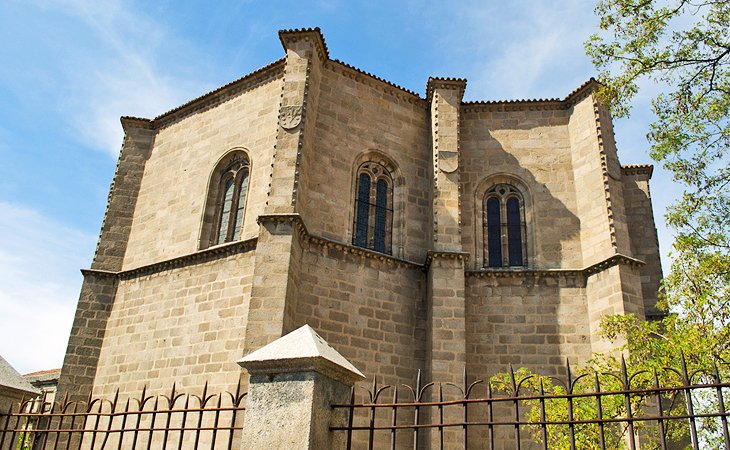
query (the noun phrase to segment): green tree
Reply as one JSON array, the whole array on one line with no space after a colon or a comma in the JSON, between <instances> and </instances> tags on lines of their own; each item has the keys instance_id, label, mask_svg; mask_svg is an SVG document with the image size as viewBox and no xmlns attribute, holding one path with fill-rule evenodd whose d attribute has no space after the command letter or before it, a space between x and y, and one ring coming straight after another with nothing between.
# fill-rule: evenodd
<instances>
[{"instance_id":1,"label":"green tree","mask_svg":"<svg viewBox=\"0 0 730 450\"><path fill-rule=\"evenodd\" d=\"M652 101L655 118L648 135L652 158L663 164L684 187L684 194L669 210L666 217L668 225L675 230L671 270L663 282L664 294L660 307L673 314L660 325L641 324L631 319L614 318L608 321L606 331L610 334L627 334L635 340L629 346L644 357L648 351L657 361L660 347L666 344L666 350L683 350L692 364L702 364L708 361L730 362L730 172L728 153L730 144L730 2L715 0L669 0L660 2L649 0L601 0L596 7L601 31L586 41L586 50L598 69L603 86L598 93L599 99L608 105L615 117L629 116L632 98L637 94L641 82L656 82L663 91ZM664 336L658 342L647 336Z\"/></svg>"},{"instance_id":2,"label":"green tree","mask_svg":"<svg viewBox=\"0 0 730 450\"><path fill-rule=\"evenodd\" d=\"M650 374L657 373L663 386L677 385L683 382L664 367L679 368L684 354L689 373L698 373L692 382L711 382L715 366L726 381L730 376L730 224L730 165L727 157L730 141L730 2L714 0L600 0L595 10L600 20L600 31L586 41L586 50L598 70L602 86L597 93L599 100L608 105L615 117L627 117L641 83L657 83L661 92L652 102L655 120L647 137L651 145L650 156L662 164L684 188L683 196L668 210L666 220L675 232L671 270L663 282L663 293L658 306L668 314L659 322L642 321L633 316L609 316L602 322L602 332L610 339L624 341L629 372L646 374L633 380L633 388L650 388L654 380ZM579 372L621 372L621 362L612 355L598 355ZM714 448L718 423L710 418L700 428L700 442ZM612 403L602 413L621 418L625 413L622 403ZM564 435L559 429L548 437L557 448L565 448ZM697 400L698 410L717 408L710 397ZM671 432L675 441L681 440L688 430L686 426L676 426ZM589 416L597 411L591 404L583 404L578 410ZM579 438L595 443L592 430L585 428ZM566 409L557 405L549 414L564 416ZM638 397L636 401L637 411L649 399ZM623 435L626 430L613 428L613 438ZM554 393L561 389L551 385L543 388ZM531 419L536 420L536 407L532 404ZM609 378L604 383L616 383ZM676 406L682 408L686 400Z\"/></svg>"},{"instance_id":3,"label":"green tree","mask_svg":"<svg viewBox=\"0 0 730 450\"><path fill-rule=\"evenodd\" d=\"M672 173L674 180L684 186L683 196L668 210L666 220L675 233L671 270L664 280L659 306L667 315L660 321L646 322L631 316L608 316L602 322L602 331L609 339L624 342L629 373L643 373L632 380L632 388L652 388L655 372L662 386L676 386L684 380L664 367L680 368L683 354L690 373L697 373L692 382L712 382L715 365L723 380L730 380L730 163L728 156L730 142L730 0L600 0L595 9L600 21L600 31L586 42L586 50L598 70L602 86L597 93L598 99L609 106L614 117L629 117L633 100L643 83L655 83L661 92L652 101L655 120L648 135L651 157ZM621 373L621 361L610 355L596 355L590 363L576 371L588 380L596 373ZM709 418L700 425L700 444L705 448L719 448L717 421ZM564 387L520 369L519 376L530 377L531 388L556 395L564 394ZM596 430L588 425L576 430L581 448L595 448ZM568 448L565 427L555 426L547 436L552 448ZM595 417L597 407L588 400L576 399L574 417ZM626 417L623 402L612 401L602 407L603 417ZM546 413L549 420L564 420L568 411L565 402L555 401ZM685 424L677 423L668 433L675 442L686 441L688 430ZM624 446L625 427L614 426L608 432L616 447ZM704 399L697 397L696 414L717 407L711 395ZM528 419L540 422L540 405L533 400L528 406ZM615 377L602 378L603 387L609 390L622 387ZM636 411L641 411L651 398L634 398ZM538 441L543 439L539 426L527 427ZM492 381L504 384L509 374L498 374ZM685 399L676 403L678 409L687 405ZM592 386L582 386L586 393Z\"/></svg>"}]
</instances>

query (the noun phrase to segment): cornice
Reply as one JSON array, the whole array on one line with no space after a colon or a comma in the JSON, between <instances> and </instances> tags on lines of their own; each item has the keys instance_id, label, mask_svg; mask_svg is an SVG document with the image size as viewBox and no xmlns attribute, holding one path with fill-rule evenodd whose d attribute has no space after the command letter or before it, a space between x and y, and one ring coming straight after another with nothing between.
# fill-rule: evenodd
<instances>
[{"instance_id":1,"label":"cornice","mask_svg":"<svg viewBox=\"0 0 730 450\"><path fill-rule=\"evenodd\" d=\"M336 241L310 234L301 218L298 214L290 214L292 215L281 214L279 219L274 220L291 220L295 227L302 242L312 246L316 246L325 250L331 248L341 252L345 254L399 267L422 270L424 269L424 265L367 249Z\"/></svg>"},{"instance_id":2,"label":"cornice","mask_svg":"<svg viewBox=\"0 0 730 450\"><path fill-rule=\"evenodd\" d=\"M567 103L571 106L575 104L589 95L594 92L594 90L600 86L600 83L594 78L592 77L575 89L564 98L563 102Z\"/></svg>"},{"instance_id":3,"label":"cornice","mask_svg":"<svg viewBox=\"0 0 730 450\"><path fill-rule=\"evenodd\" d=\"M425 99L415 92L382 78L337 59L333 59L328 61L325 67L357 81L363 82L374 88L382 90L384 92L394 96L399 99L414 103L423 103Z\"/></svg>"},{"instance_id":4,"label":"cornice","mask_svg":"<svg viewBox=\"0 0 730 450\"><path fill-rule=\"evenodd\" d=\"M608 268L618 265L626 265L634 267L640 267L646 264L644 261L621 254L616 254L612 256L583 269L584 274L587 276L600 272Z\"/></svg>"},{"instance_id":5,"label":"cornice","mask_svg":"<svg viewBox=\"0 0 730 450\"><path fill-rule=\"evenodd\" d=\"M286 49L292 44L297 42L302 39L307 40L313 37L313 42L318 56L322 62L329 60L329 51L323 35L319 27L313 28L304 28L280 30L278 34L283 47Z\"/></svg>"},{"instance_id":6,"label":"cornice","mask_svg":"<svg viewBox=\"0 0 730 450\"><path fill-rule=\"evenodd\" d=\"M622 165L621 168L622 175L626 175L630 176L637 175L647 175L648 178L651 179L653 172L654 165L648 164L628 164L626 165Z\"/></svg>"},{"instance_id":7,"label":"cornice","mask_svg":"<svg viewBox=\"0 0 730 450\"><path fill-rule=\"evenodd\" d=\"M597 263L581 269L534 269L504 268L469 270L465 270L465 276L479 278L514 278L537 277L581 277L585 278L611 267L622 264L634 267L639 267L645 265L645 262L622 254L616 254Z\"/></svg>"},{"instance_id":8,"label":"cornice","mask_svg":"<svg viewBox=\"0 0 730 450\"><path fill-rule=\"evenodd\" d=\"M468 113L473 112L497 112L522 111L568 110L576 103L591 94L599 84L594 78L591 78L569 93L564 99L555 98L539 99L486 100L488 101L476 101L462 102L461 105L462 112Z\"/></svg>"},{"instance_id":9,"label":"cornice","mask_svg":"<svg viewBox=\"0 0 730 450\"><path fill-rule=\"evenodd\" d=\"M212 247L189 254L155 263L117 272L113 272L93 269L81 269L82 275L90 275L106 277L113 277L125 280L158 273L179 268L223 258L233 255L247 252L255 249L257 244L257 238L252 238L246 240L228 243Z\"/></svg>"},{"instance_id":10,"label":"cornice","mask_svg":"<svg viewBox=\"0 0 730 450\"><path fill-rule=\"evenodd\" d=\"M129 116L123 116L119 119L125 132L130 129L134 128L141 129L153 130L154 126L153 121L149 119Z\"/></svg>"},{"instance_id":11,"label":"cornice","mask_svg":"<svg viewBox=\"0 0 730 450\"><path fill-rule=\"evenodd\" d=\"M468 261L470 255L466 252L428 251L425 263L417 263L374 251L310 234L300 215L295 214L268 214L259 216L257 220L259 224L268 222L279 223L289 223L296 232L302 243L324 249L334 249L344 254L398 267L427 271L433 261L439 259ZM121 279L126 280L223 258L233 255L248 252L256 249L258 238L252 238L247 240L224 244L186 255L131 269L117 272L94 269L81 269L83 275ZM537 277L581 277L585 278L611 267L622 264L638 268L646 264L642 261L622 254L617 254L582 269L519 269L515 268L464 270L465 276L475 278L514 278Z\"/></svg>"},{"instance_id":12,"label":"cornice","mask_svg":"<svg viewBox=\"0 0 730 450\"><path fill-rule=\"evenodd\" d=\"M447 260L454 260L463 261L466 263L469 259L469 252L437 251L428 251L427 254L426 259L422 267L427 270L434 261L438 259Z\"/></svg>"},{"instance_id":13,"label":"cornice","mask_svg":"<svg viewBox=\"0 0 730 450\"><path fill-rule=\"evenodd\" d=\"M465 113L480 112L498 112L521 111L538 111L561 110L565 110L569 109L570 105L558 99L536 99L534 100L508 100L486 101L480 101L462 102L461 107L461 111Z\"/></svg>"},{"instance_id":14,"label":"cornice","mask_svg":"<svg viewBox=\"0 0 730 450\"><path fill-rule=\"evenodd\" d=\"M467 84L467 80L463 78L437 77L429 77L426 87L426 97L427 101L432 102L434 91L437 89L441 89L456 90L458 93L459 102L464 94Z\"/></svg>"},{"instance_id":15,"label":"cornice","mask_svg":"<svg viewBox=\"0 0 730 450\"><path fill-rule=\"evenodd\" d=\"M232 82L205 94L164 113L156 117L152 122L153 127L156 129L162 128L175 121L199 111L205 109L218 105L229 98L242 92L277 78L283 75L285 58L281 58Z\"/></svg>"},{"instance_id":16,"label":"cornice","mask_svg":"<svg viewBox=\"0 0 730 450\"><path fill-rule=\"evenodd\" d=\"M323 249L332 248L347 254L402 267L423 270L424 265L367 249L336 241L310 234L303 220L298 213L290 214L284 214L269 214L259 216L258 222L290 223L296 231L302 243L323 248Z\"/></svg>"},{"instance_id":17,"label":"cornice","mask_svg":"<svg viewBox=\"0 0 730 450\"><path fill-rule=\"evenodd\" d=\"M117 278L120 272L117 272L97 269L93 269L89 268L90 269L79 269L83 276L94 276L104 278Z\"/></svg>"},{"instance_id":18,"label":"cornice","mask_svg":"<svg viewBox=\"0 0 730 450\"><path fill-rule=\"evenodd\" d=\"M275 223L293 223L297 222L303 225L301 217L298 213L274 213L270 214L262 214L257 217L257 223L260 224L272 222Z\"/></svg>"}]
</instances>

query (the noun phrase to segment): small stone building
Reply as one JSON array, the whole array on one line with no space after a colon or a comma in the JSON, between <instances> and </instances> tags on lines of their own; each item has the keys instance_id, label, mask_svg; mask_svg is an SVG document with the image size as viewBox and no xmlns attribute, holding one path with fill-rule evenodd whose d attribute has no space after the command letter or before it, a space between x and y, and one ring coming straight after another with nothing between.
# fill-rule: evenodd
<instances>
[{"instance_id":1,"label":"small stone building","mask_svg":"<svg viewBox=\"0 0 730 450\"><path fill-rule=\"evenodd\" d=\"M429 77L424 97L331 57L319 29L280 31L285 57L153 119L123 117L124 138L94 259L85 276L58 390L71 396L137 394L144 386L159 391L173 384L194 390L208 381L211 388L234 389L241 372L236 360L306 323L366 375L390 384L413 382L419 369L432 381L460 381L463 370L484 376L506 369L508 363L553 375L563 370L566 358L578 362L611 348L597 333L600 317L614 313L652 314L661 272L649 187L652 166L619 164L609 112L594 100L595 80L590 80L562 99L463 102L466 79Z\"/></svg>"},{"instance_id":2,"label":"small stone building","mask_svg":"<svg viewBox=\"0 0 730 450\"><path fill-rule=\"evenodd\" d=\"M23 375L23 379L29 383L40 392L40 399L44 409L44 411L49 411L56 398L57 388L61 370L62 369L58 368L27 373Z\"/></svg>"},{"instance_id":3,"label":"small stone building","mask_svg":"<svg viewBox=\"0 0 730 450\"><path fill-rule=\"evenodd\" d=\"M18 412L23 403L39 396L40 391L27 381L0 355L0 423L6 424L6 420L3 416L10 412Z\"/></svg>"}]
</instances>

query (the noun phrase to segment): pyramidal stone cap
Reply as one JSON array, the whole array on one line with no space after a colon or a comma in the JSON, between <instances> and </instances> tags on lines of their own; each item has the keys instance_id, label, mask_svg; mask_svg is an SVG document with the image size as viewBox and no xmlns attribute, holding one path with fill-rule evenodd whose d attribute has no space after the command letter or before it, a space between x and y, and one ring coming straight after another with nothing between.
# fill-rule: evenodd
<instances>
[{"instance_id":1,"label":"pyramidal stone cap","mask_svg":"<svg viewBox=\"0 0 730 450\"><path fill-rule=\"evenodd\" d=\"M239 360L238 364L250 374L271 374L314 371L347 384L351 384L366 378L361 372L333 348L307 324L255 351Z\"/></svg>"}]
</instances>

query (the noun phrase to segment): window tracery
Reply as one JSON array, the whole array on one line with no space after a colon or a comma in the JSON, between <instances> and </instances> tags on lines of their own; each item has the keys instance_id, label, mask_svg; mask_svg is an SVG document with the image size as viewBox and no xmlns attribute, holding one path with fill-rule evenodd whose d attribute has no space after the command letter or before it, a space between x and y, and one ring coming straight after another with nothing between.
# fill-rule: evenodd
<instances>
[{"instance_id":1,"label":"window tracery","mask_svg":"<svg viewBox=\"0 0 730 450\"><path fill-rule=\"evenodd\" d=\"M203 228L203 238L200 243L202 248L239 240L242 233L250 174L250 163L246 154L241 151L236 151L226 157L220 162L215 170L210 183Z\"/></svg>"},{"instance_id":2,"label":"window tracery","mask_svg":"<svg viewBox=\"0 0 730 450\"><path fill-rule=\"evenodd\" d=\"M357 172L357 180L353 229L353 245L388 254L392 254L393 202L393 176L384 165L371 160L360 165Z\"/></svg>"},{"instance_id":3,"label":"window tracery","mask_svg":"<svg viewBox=\"0 0 730 450\"><path fill-rule=\"evenodd\" d=\"M527 265L526 227L524 201L522 194L516 187L506 183L501 183L493 186L486 191L483 202L483 220L484 266L492 268L509 267L523 267Z\"/></svg>"}]
</instances>

